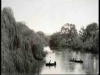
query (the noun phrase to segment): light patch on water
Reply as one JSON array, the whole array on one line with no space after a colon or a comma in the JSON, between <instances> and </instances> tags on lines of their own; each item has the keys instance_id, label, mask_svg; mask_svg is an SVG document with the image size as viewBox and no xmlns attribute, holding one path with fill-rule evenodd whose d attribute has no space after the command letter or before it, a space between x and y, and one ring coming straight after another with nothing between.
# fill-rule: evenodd
<instances>
[{"instance_id":1,"label":"light patch on water","mask_svg":"<svg viewBox=\"0 0 100 75\"><path fill-rule=\"evenodd\" d=\"M46 67L44 66L42 71L41 74L65 74L67 73L61 70L60 66L58 67Z\"/></svg>"},{"instance_id":2,"label":"light patch on water","mask_svg":"<svg viewBox=\"0 0 100 75\"><path fill-rule=\"evenodd\" d=\"M44 51L49 52L49 53L52 52L48 46L46 47L44 47Z\"/></svg>"},{"instance_id":3,"label":"light patch on water","mask_svg":"<svg viewBox=\"0 0 100 75\"><path fill-rule=\"evenodd\" d=\"M74 72L72 73L77 74L86 74L84 70L82 70L82 65L80 64L76 64L75 67Z\"/></svg>"}]
</instances>

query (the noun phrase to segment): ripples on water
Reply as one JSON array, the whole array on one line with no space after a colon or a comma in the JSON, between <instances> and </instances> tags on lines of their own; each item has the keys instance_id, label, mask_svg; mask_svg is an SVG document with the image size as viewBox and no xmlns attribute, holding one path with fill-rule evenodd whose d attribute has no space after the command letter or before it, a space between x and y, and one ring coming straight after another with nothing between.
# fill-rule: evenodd
<instances>
[{"instance_id":1,"label":"ripples on water","mask_svg":"<svg viewBox=\"0 0 100 75\"><path fill-rule=\"evenodd\" d=\"M94 55L90 53L84 53L72 51L66 50L68 49L64 50L63 49L60 51L55 51L55 53L51 53L52 51L49 50L50 53L47 55L45 59L46 62L49 62L51 59L51 63L52 62L56 61L57 64L56 67L52 66L53 67L49 67L45 66L45 62L44 65L42 65L40 72L40 74L98 74L99 72L99 59L97 55ZM69 60L72 58L78 58L83 60L83 64L71 62Z\"/></svg>"}]
</instances>

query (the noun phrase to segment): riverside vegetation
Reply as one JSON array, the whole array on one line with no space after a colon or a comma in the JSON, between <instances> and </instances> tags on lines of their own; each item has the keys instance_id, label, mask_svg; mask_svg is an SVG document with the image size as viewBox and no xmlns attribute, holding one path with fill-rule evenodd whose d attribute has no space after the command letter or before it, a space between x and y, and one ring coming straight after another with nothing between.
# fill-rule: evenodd
<instances>
[{"instance_id":1,"label":"riverside vegetation","mask_svg":"<svg viewBox=\"0 0 100 75\"><path fill-rule=\"evenodd\" d=\"M42 31L40 31L36 32L28 28L25 23L21 22L17 22L14 17L14 14L11 8L10 7L6 7L1 10L1 73L16 73L14 74L21 73L33 73L33 69L35 68L34 64L38 62L44 58L46 54L43 50L43 47L49 45L51 47L72 48L71 49L75 50L84 51L88 51L94 53L98 53L99 51L99 25L98 27L97 23L92 23L88 25L87 26L86 28L82 27L80 31L78 32L74 24L68 24L68 23L61 27L61 31L54 33L50 36L45 35Z\"/></svg>"},{"instance_id":2,"label":"riverside vegetation","mask_svg":"<svg viewBox=\"0 0 100 75\"><path fill-rule=\"evenodd\" d=\"M80 31L78 32L74 24L72 24L66 23L66 24L62 26L60 31L52 34L50 38L50 47L52 48L57 47L55 48L59 47L64 48L65 47L66 48L70 48L74 50L82 51L94 53L99 53L99 25L98 27L97 23L93 22L95 23L92 23L86 26L86 28L82 27Z\"/></svg>"},{"instance_id":3,"label":"riverside vegetation","mask_svg":"<svg viewBox=\"0 0 100 75\"><path fill-rule=\"evenodd\" d=\"M11 8L10 7L6 7L2 9L1 14L1 60L2 58L1 63L1 73L32 73L32 69L35 62L38 62L38 60L42 60L43 58L46 54L43 50L43 47L46 45L48 45L48 35L47 37L44 33L40 31L36 32L28 28L25 23L21 22L17 22L14 17L14 14Z\"/></svg>"}]
</instances>

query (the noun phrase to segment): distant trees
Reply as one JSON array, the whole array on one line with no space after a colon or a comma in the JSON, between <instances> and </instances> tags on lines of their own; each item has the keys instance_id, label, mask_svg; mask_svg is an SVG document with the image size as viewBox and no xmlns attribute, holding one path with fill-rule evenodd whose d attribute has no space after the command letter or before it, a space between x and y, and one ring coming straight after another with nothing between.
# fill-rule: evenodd
<instances>
[{"instance_id":1,"label":"distant trees","mask_svg":"<svg viewBox=\"0 0 100 75\"><path fill-rule=\"evenodd\" d=\"M89 24L83 32L82 38L83 42L90 38L90 37L95 36L95 34L98 29L97 23L92 23L90 24Z\"/></svg>"},{"instance_id":2,"label":"distant trees","mask_svg":"<svg viewBox=\"0 0 100 75\"><path fill-rule=\"evenodd\" d=\"M74 24L67 24L69 23L65 24L66 25L62 26L61 31L62 36L66 36L64 37L66 40L67 45L65 46L69 46L68 47L70 46L71 47L75 44L74 40L75 42L74 38L76 38L78 34L76 28Z\"/></svg>"},{"instance_id":3,"label":"distant trees","mask_svg":"<svg viewBox=\"0 0 100 75\"><path fill-rule=\"evenodd\" d=\"M67 24L69 23L65 24L65 25L61 27L61 34L66 35L66 38L71 38L76 36L77 35L77 31L75 25L73 24Z\"/></svg>"},{"instance_id":4,"label":"distant trees","mask_svg":"<svg viewBox=\"0 0 100 75\"><path fill-rule=\"evenodd\" d=\"M60 40L61 42L60 38L61 34L60 32L56 32L58 33L53 33L51 36L51 38L49 42L50 44L50 46L55 47L59 47L60 45Z\"/></svg>"},{"instance_id":5,"label":"distant trees","mask_svg":"<svg viewBox=\"0 0 100 75\"><path fill-rule=\"evenodd\" d=\"M42 42L44 46L50 45L49 44L49 38L50 40L49 36L45 35L42 31L38 31L37 33L41 39Z\"/></svg>"},{"instance_id":6,"label":"distant trees","mask_svg":"<svg viewBox=\"0 0 100 75\"><path fill-rule=\"evenodd\" d=\"M78 33L74 24L69 24L67 23L61 27L61 32L58 32L51 35L50 44L50 46L55 47L59 47L59 46L63 47L67 47L72 48L75 50L75 49L78 50L78 49L82 50L82 49L87 51L94 52L98 52L99 50L99 41L98 43L99 39L99 28L97 24L98 23L92 23L88 25L87 26L86 28L82 27L80 31Z\"/></svg>"},{"instance_id":7,"label":"distant trees","mask_svg":"<svg viewBox=\"0 0 100 75\"><path fill-rule=\"evenodd\" d=\"M83 44L83 48L84 48L91 51L96 52L94 51L98 52L99 46L99 42L97 42L97 39L99 41L99 28L97 24L98 23L93 23L89 24L86 28L87 29L84 29L82 36L81 34L81 39L82 39L84 46Z\"/></svg>"},{"instance_id":8,"label":"distant trees","mask_svg":"<svg viewBox=\"0 0 100 75\"><path fill-rule=\"evenodd\" d=\"M72 47L72 45L73 45L77 42L73 42L76 40L74 38L78 35L77 31L75 27L75 25L71 24L67 24L69 23L65 24L65 25L61 27L61 32L53 33L55 34L51 35L50 45L51 44L52 45L66 47Z\"/></svg>"}]
</instances>

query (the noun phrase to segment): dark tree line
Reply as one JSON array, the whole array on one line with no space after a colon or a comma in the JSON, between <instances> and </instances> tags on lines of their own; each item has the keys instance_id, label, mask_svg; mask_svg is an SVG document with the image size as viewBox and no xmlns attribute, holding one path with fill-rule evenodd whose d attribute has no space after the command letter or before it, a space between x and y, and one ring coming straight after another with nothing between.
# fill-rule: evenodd
<instances>
[{"instance_id":1,"label":"dark tree line","mask_svg":"<svg viewBox=\"0 0 100 75\"><path fill-rule=\"evenodd\" d=\"M94 52L98 53L99 51L99 25L98 27L97 23L92 23L88 25L87 26L86 28L82 27L80 31L78 33L77 30L74 24L69 24L67 23L61 27L61 31L59 32L53 33L51 36L50 42L49 42L51 47L62 47L71 48L75 50L80 50Z\"/></svg>"}]
</instances>

